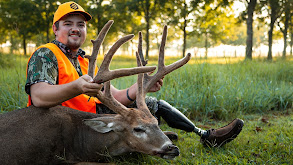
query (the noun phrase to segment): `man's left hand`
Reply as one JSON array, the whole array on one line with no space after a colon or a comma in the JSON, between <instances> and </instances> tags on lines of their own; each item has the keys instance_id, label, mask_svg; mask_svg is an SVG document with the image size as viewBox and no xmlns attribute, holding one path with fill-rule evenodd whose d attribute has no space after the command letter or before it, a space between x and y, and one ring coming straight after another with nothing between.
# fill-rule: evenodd
<instances>
[{"instance_id":1,"label":"man's left hand","mask_svg":"<svg viewBox=\"0 0 293 165\"><path fill-rule=\"evenodd\" d=\"M152 86L148 92L156 92L160 90L163 85L163 80L164 76L163 78L159 80Z\"/></svg>"}]
</instances>

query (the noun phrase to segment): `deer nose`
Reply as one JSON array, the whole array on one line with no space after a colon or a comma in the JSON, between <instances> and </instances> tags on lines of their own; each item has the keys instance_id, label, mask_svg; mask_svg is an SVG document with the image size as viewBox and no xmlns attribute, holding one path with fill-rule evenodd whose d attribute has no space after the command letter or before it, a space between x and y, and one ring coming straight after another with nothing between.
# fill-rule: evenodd
<instances>
[{"instance_id":1,"label":"deer nose","mask_svg":"<svg viewBox=\"0 0 293 165\"><path fill-rule=\"evenodd\" d=\"M155 150L154 155L160 156L161 158L168 159L173 159L177 156L179 156L179 148L176 146L172 144L166 144L168 145L164 145L161 149L160 151L156 151Z\"/></svg>"},{"instance_id":2,"label":"deer nose","mask_svg":"<svg viewBox=\"0 0 293 165\"><path fill-rule=\"evenodd\" d=\"M164 151L169 152L171 151L172 153L172 151L177 154L176 156L180 155L179 154L179 148L176 146L172 144L170 144L163 147L163 149Z\"/></svg>"}]
</instances>

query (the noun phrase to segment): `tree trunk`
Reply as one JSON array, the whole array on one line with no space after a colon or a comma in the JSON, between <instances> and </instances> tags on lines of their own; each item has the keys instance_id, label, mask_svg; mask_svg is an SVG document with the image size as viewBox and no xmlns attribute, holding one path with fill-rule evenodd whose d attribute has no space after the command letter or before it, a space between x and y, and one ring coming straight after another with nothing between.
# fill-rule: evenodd
<instances>
[{"instance_id":1,"label":"tree trunk","mask_svg":"<svg viewBox=\"0 0 293 165\"><path fill-rule=\"evenodd\" d=\"M268 56L267 58L270 62L272 59L272 38L274 25L271 23L270 25L270 29L268 33L269 38L268 39L268 47L269 45Z\"/></svg>"},{"instance_id":2,"label":"tree trunk","mask_svg":"<svg viewBox=\"0 0 293 165\"><path fill-rule=\"evenodd\" d=\"M186 34L187 19L186 20L187 14L186 15L187 9L187 5L185 1L184 3L184 7L183 11L184 9L183 13L184 11L184 17L183 15L184 19L183 32L184 37L183 35L183 52L182 57L185 57L186 44L186 40L187 32Z\"/></svg>"},{"instance_id":3,"label":"tree trunk","mask_svg":"<svg viewBox=\"0 0 293 165\"><path fill-rule=\"evenodd\" d=\"M10 54L11 54L15 53L13 52L14 48L13 50L14 46L14 38L10 32L10 44L11 42L10 50Z\"/></svg>"},{"instance_id":4,"label":"tree trunk","mask_svg":"<svg viewBox=\"0 0 293 165\"><path fill-rule=\"evenodd\" d=\"M50 37L48 36L50 36L49 31L50 33L49 28L49 26L47 26L46 29L46 33L47 43L51 42L50 41Z\"/></svg>"},{"instance_id":5,"label":"tree trunk","mask_svg":"<svg viewBox=\"0 0 293 165\"><path fill-rule=\"evenodd\" d=\"M46 25L47 23L46 30L46 35L47 43L51 42L50 41L50 35L49 32L50 34L49 28L50 30L49 26L50 22L49 24L48 13L47 11L46 13ZM50 19L50 21L51 21L51 20Z\"/></svg>"},{"instance_id":6,"label":"tree trunk","mask_svg":"<svg viewBox=\"0 0 293 165\"><path fill-rule=\"evenodd\" d=\"M291 26L291 36L290 47L290 49L291 47L290 52L291 57L293 54L293 49L292 51L293 47L293 26Z\"/></svg>"},{"instance_id":7,"label":"tree trunk","mask_svg":"<svg viewBox=\"0 0 293 165\"><path fill-rule=\"evenodd\" d=\"M98 1L96 0L95 2L98 7L98 10L97 8L95 15L96 13L97 23L97 34L99 34L100 30L103 30L101 29L105 26L104 25L102 21L102 14L100 13L103 13L103 8L101 6L101 5L103 1L103 0ZM101 55L105 55L104 51L105 53L106 49L105 51L106 46L104 41L101 46L102 46L102 49L99 49L99 50L98 54ZM101 8L99 8L100 6Z\"/></svg>"},{"instance_id":8,"label":"tree trunk","mask_svg":"<svg viewBox=\"0 0 293 165\"><path fill-rule=\"evenodd\" d=\"M149 14L150 5L149 0L147 0L146 3L146 10L145 14L146 26L146 57L144 58L148 59L149 57L149 46L150 48L149 43L149 36L150 20L150 14L149 16L150 12Z\"/></svg>"},{"instance_id":9,"label":"tree trunk","mask_svg":"<svg viewBox=\"0 0 293 165\"><path fill-rule=\"evenodd\" d=\"M183 52L182 57L185 57L186 43L186 35L187 37L186 30L186 25L184 25L184 30L183 31L184 35L183 42L183 50L182 54ZM186 24L186 20L185 19L184 24Z\"/></svg>"},{"instance_id":10,"label":"tree trunk","mask_svg":"<svg viewBox=\"0 0 293 165\"><path fill-rule=\"evenodd\" d=\"M287 30L286 30L283 35L284 45L282 56L282 58L286 58L286 54L287 42Z\"/></svg>"},{"instance_id":11,"label":"tree trunk","mask_svg":"<svg viewBox=\"0 0 293 165\"><path fill-rule=\"evenodd\" d=\"M268 56L267 58L270 62L272 59L272 49L273 35L273 31L275 22L278 17L277 15L278 11L277 12L278 8L278 2L273 0L269 0L269 4L271 9L270 16L270 20L271 20L270 24L270 28L268 32L269 39L268 41L269 47Z\"/></svg>"},{"instance_id":12,"label":"tree trunk","mask_svg":"<svg viewBox=\"0 0 293 165\"><path fill-rule=\"evenodd\" d=\"M205 59L207 59L208 53L208 34L209 33L205 32L205 50L206 48L205 55Z\"/></svg>"},{"instance_id":13,"label":"tree trunk","mask_svg":"<svg viewBox=\"0 0 293 165\"><path fill-rule=\"evenodd\" d=\"M290 10L289 6L290 8L289 4L286 3L285 6L285 20L284 27L285 25L283 32L284 46L283 53L282 57L285 58L286 58L286 54L287 42L287 36L289 24L290 16Z\"/></svg>"},{"instance_id":14,"label":"tree trunk","mask_svg":"<svg viewBox=\"0 0 293 165\"><path fill-rule=\"evenodd\" d=\"M49 32L50 28L50 25L49 27L51 19L50 21L49 19L49 9L51 4L49 1L49 5L46 5L45 3L45 11L46 9L45 14L46 28L46 40L48 44L50 41L50 30Z\"/></svg>"},{"instance_id":15,"label":"tree trunk","mask_svg":"<svg viewBox=\"0 0 293 165\"><path fill-rule=\"evenodd\" d=\"M27 36L23 35L23 45L24 55L26 56L27 55L26 44L26 37Z\"/></svg>"},{"instance_id":16,"label":"tree trunk","mask_svg":"<svg viewBox=\"0 0 293 165\"><path fill-rule=\"evenodd\" d=\"M247 59L251 60L252 59L252 55L253 39L253 15L257 1L256 3L256 0L251 0L248 4L248 8L247 15L248 15L246 23L247 23L247 31L246 48L246 54L245 59Z\"/></svg>"}]
</instances>

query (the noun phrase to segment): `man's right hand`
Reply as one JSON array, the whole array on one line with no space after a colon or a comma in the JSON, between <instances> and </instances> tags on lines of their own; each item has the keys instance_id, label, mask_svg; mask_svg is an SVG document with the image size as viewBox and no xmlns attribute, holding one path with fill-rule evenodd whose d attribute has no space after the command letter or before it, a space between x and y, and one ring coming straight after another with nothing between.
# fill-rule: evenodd
<instances>
[{"instance_id":1,"label":"man's right hand","mask_svg":"<svg viewBox=\"0 0 293 165\"><path fill-rule=\"evenodd\" d=\"M45 82L41 82L31 85L30 89L31 93L31 97L33 104L37 107L47 107L47 108L55 106L60 104L65 101L77 96L81 94L85 94L91 96L96 96L99 91L104 86L101 84L93 83L93 79L88 75L84 75L82 76L76 80L69 83L58 85L51 85Z\"/></svg>"},{"instance_id":2,"label":"man's right hand","mask_svg":"<svg viewBox=\"0 0 293 165\"><path fill-rule=\"evenodd\" d=\"M86 74L86 75L81 76L80 78L76 80L79 85L80 91L80 93L85 94L91 96L96 96L99 90L100 91L102 89L103 85L101 84L93 83L93 78Z\"/></svg>"}]
</instances>

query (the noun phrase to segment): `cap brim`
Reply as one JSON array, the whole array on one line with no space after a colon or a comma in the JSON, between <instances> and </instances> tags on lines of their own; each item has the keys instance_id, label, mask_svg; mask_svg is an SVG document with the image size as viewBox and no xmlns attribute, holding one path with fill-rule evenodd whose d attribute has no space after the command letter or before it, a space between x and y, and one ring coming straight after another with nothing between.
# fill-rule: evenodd
<instances>
[{"instance_id":1,"label":"cap brim","mask_svg":"<svg viewBox=\"0 0 293 165\"><path fill-rule=\"evenodd\" d=\"M67 16L70 14L75 14L73 13L81 14L85 19L85 21L88 21L92 19L91 15L89 13L81 11L72 11L74 12L70 12L66 14L59 19L57 21L53 22L53 24L58 21Z\"/></svg>"},{"instance_id":2,"label":"cap brim","mask_svg":"<svg viewBox=\"0 0 293 165\"><path fill-rule=\"evenodd\" d=\"M92 19L92 17L89 13L81 11L73 11L75 12L71 12L67 14L66 15L74 13L78 13L82 15L83 15L83 16L85 19L85 21L88 21Z\"/></svg>"}]
</instances>

